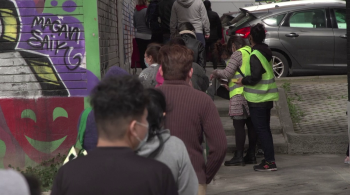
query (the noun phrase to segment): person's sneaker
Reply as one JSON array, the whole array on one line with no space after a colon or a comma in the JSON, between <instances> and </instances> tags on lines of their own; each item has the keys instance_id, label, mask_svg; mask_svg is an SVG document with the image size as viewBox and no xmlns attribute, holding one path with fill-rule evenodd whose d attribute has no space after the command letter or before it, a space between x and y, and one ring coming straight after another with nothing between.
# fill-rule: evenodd
<instances>
[{"instance_id":1,"label":"person's sneaker","mask_svg":"<svg viewBox=\"0 0 350 195\"><path fill-rule=\"evenodd\" d=\"M258 149L256 153L256 158L263 158L264 156L264 151L262 149Z\"/></svg>"},{"instance_id":2,"label":"person's sneaker","mask_svg":"<svg viewBox=\"0 0 350 195\"><path fill-rule=\"evenodd\" d=\"M345 164L350 164L350 160L349 157L346 157L346 159L344 161Z\"/></svg>"},{"instance_id":3,"label":"person's sneaker","mask_svg":"<svg viewBox=\"0 0 350 195\"><path fill-rule=\"evenodd\" d=\"M266 160L262 160L262 162L258 165L256 165L253 167L255 171L277 171L277 167L275 162L267 162Z\"/></svg>"}]
</instances>

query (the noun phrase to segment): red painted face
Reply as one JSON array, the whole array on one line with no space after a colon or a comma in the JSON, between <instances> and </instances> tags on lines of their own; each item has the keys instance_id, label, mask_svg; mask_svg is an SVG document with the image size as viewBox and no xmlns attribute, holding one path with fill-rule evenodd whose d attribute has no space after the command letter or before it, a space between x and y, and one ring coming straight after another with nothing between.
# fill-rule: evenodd
<instances>
[{"instance_id":1,"label":"red painted face","mask_svg":"<svg viewBox=\"0 0 350 195\"><path fill-rule=\"evenodd\" d=\"M77 125L80 114L84 108L84 98L80 97L61 97L55 97L53 98L23 99L0 99L0 105L4 114L7 124L12 134L29 158L40 164L41 160L46 160L55 156L59 153L65 154L70 147L75 144L77 133Z\"/></svg>"}]
</instances>

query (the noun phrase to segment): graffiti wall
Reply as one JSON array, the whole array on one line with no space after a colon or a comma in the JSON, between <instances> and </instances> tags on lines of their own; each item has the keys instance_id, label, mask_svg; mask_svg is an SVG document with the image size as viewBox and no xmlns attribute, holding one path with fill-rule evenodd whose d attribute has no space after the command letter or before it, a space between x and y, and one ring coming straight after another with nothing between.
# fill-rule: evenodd
<instances>
[{"instance_id":1,"label":"graffiti wall","mask_svg":"<svg viewBox=\"0 0 350 195\"><path fill-rule=\"evenodd\" d=\"M93 52L98 46L98 31L94 32L98 27L96 0L0 0L0 167L8 166L8 164L21 167L35 164L61 153L65 153L69 147L74 144L77 134L77 122L84 107L84 99L96 84L100 76L99 59L99 52ZM97 63L92 59L97 58Z\"/></svg>"}]
</instances>

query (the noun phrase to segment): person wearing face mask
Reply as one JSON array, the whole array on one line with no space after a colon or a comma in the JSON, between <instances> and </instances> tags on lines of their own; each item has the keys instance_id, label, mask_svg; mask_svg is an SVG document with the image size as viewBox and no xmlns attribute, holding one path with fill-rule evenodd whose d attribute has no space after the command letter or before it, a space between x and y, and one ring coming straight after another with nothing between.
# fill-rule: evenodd
<instances>
[{"instance_id":1,"label":"person wearing face mask","mask_svg":"<svg viewBox=\"0 0 350 195\"><path fill-rule=\"evenodd\" d=\"M161 47L161 45L156 43L153 43L149 44L144 54L144 61L147 67L147 68L142 71L139 76L139 78L141 82L145 88L152 88L156 87L159 83L159 78L157 81L157 75L159 68L160 65L158 63L158 54Z\"/></svg>"},{"instance_id":2,"label":"person wearing face mask","mask_svg":"<svg viewBox=\"0 0 350 195\"><path fill-rule=\"evenodd\" d=\"M146 90L146 94L150 101L147 108L148 112L147 120L149 124L149 136L146 144L142 146L140 150L138 151L138 155L157 160L167 165L171 170L173 174L175 181L178 186L178 191L179 195L196 195L198 190L198 180L195 172L192 166L189 156L187 152L186 147L182 141L178 138L170 135L170 129L164 129L164 121L166 117L166 101L164 96L162 92L156 89L148 88Z\"/></svg>"},{"instance_id":3,"label":"person wearing face mask","mask_svg":"<svg viewBox=\"0 0 350 195\"><path fill-rule=\"evenodd\" d=\"M257 141L257 135L254 129L253 124L250 117L248 104L246 100L243 95L243 85L233 83L239 78L242 78L244 75L246 66L249 66L249 59L251 51L250 47L246 45L244 39L238 36L231 36L226 45L222 47L227 47L218 50L225 51L222 55L227 64L226 68L221 70L217 69L213 71L210 77L211 81L214 78L221 79L225 79L229 81L227 87L229 91L230 102L229 111L229 115L233 120L233 125L235 129L236 148L237 148L232 159L228 161L225 161L225 166L238 166L248 164L256 164L255 149ZM244 147L246 138L245 125L248 129L249 147L246 155L243 159Z\"/></svg>"},{"instance_id":4,"label":"person wearing face mask","mask_svg":"<svg viewBox=\"0 0 350 195\"><path fill-rule=\"evenodd\" d=\"M51 195L59 195L82 194L86 195L107 194L150 195L157 194L178 195L178 190L171 171L165 164L151 159L138 156L135 151L143 147L148 138L149 125L147 121L148 110L147 112L148 99L144 92L144 88L138 79L132 76L118 77L120 78L111 77L105 78L93 89L90 102L92 106L96 122L98 134L97 148L90 151L87 156L82 156L70 161L59 169L53 184Z\"/></svg>"},{"instance_id":5,"label":"person wearing face mask","mask_svg":"<svg viewBox=\"0 0 350 195\"><path fill-rule=\"evenodd\" d=\"M278 101L279 97L278 90L274 77L274 73L272 65L272 52L266 43L263 43L266 37L266 31L264 25L259 23L251 27L249 38L252 48L252 52L249 59L249 64L245 69L245 78L238 78L237 84L244 84L244 96L248 103L250 115L254 128L257 133L264 152L264 158L260 164L253 167L254 171L277 171L277 167L275 161L273 139L270 126L270 120L271 110L273 107L273 101Z\"/></svg>"}]
</instances>

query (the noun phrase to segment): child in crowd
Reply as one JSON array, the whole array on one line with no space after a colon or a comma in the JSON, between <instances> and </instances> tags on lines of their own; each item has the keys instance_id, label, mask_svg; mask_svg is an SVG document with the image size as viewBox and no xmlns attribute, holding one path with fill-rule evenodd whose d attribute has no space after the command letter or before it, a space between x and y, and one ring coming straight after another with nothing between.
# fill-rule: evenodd
<instances>
[{"instance_id":1,"label":"child in crowd","mask_svg":"<svg viewBox=\"0 0 350 195\"><path fill-rule=\"evenodd\" d=\"M159 68L158 59L158 53L161 47L161 45L156 43L153 43L149 44L144 55L144 61L146 65L148 68L145 69L140 73L139 78L141 82L145 88L153 88L160 84L162 84L157 82L157 81L161 82L159 78L157 79L158 72Z\"/></svg>"}]
</instances>

